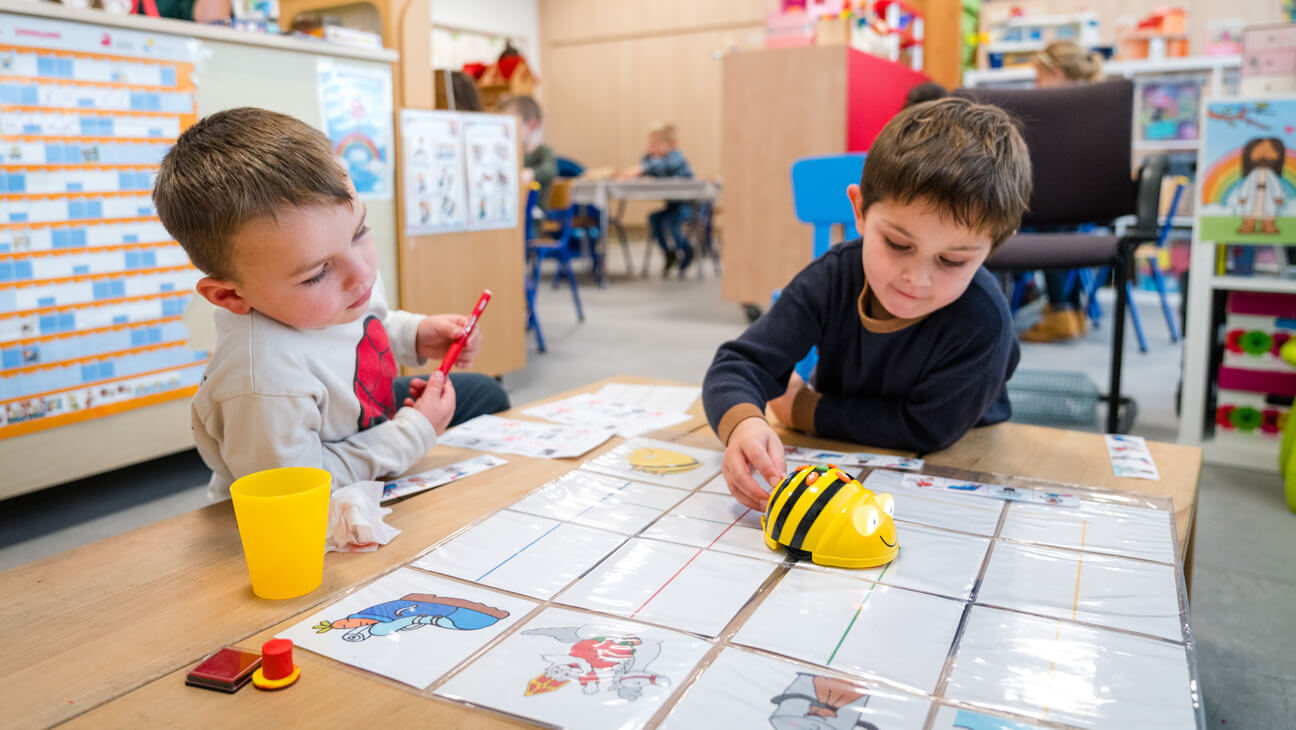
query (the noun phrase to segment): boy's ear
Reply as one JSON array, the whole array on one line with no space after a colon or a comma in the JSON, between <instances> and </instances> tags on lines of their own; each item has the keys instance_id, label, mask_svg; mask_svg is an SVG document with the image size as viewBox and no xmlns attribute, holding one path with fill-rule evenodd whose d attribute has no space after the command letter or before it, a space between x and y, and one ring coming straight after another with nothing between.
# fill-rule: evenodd
<instances>
[{"instance_id":1,"label":"boy's ear","mask_svg":"<svg viewBox=\"0 0 1296 730\"><path fill-rule=\"evenodd\" d=\"M851 202L854 213L857 231L862 238L865 234L865 219L866 213L864 209L861 188L856 184L852 184L848 186L847 192Z\"/></svg>"},{"instance_id":2,"label":"boy's ear","mask_svg":"<svg viewBox=\"0 0 1296 730\"><path fill-rule=\"evenodd\" d=\"M210 276L206 276L199 280L196 285L197 292L215 306L226 309L235 314L243 315L251 312L251 307L248 303L238 292L235 284L231 281Z\"/></svg>"}]
</instances>

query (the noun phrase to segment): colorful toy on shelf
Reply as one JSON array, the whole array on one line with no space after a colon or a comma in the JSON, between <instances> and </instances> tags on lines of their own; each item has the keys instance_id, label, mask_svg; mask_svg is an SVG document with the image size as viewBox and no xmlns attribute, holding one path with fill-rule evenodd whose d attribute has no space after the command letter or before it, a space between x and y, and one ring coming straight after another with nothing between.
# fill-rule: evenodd
<instances>
[{"instance_id":1,"label":"colorful toy on shelf","mask_svg":"<svg viewBox=\"0 0 1296 730\"><path fill-rule=\"evenodd\" d=\"M1043 50L1049 42L1059 40L1072 41L1085 48L1109 54L1110 49L1102 47L1097 13L1089 11L1066 14L1041 14L1034 12L1039 6L1010 6L1005 10L986 14L980 35L979 66L983 68L1009 68L1029 65L1037 53Z\"/></svg>"},{"instance_id":2,"label":"colorful toy on shelf","mask_svg":"<svg viewBox=\"0 0 1296 730\"><path fill-rule=\"evenodd\" d=\"M795 560L811 559L815 564L851 568L866 568L884 565L895 558L899 549L894 518L894 499L889 493L876 494L833 465L814 466L806 465L792 472L774 488L761 521L767 547L775 551L782 545Z\"/></svg>"},{"instance_id":3,"label":"colorful toy on shelf","mask_svg":"<svg viewBox=\"0 0 1296 730\"><path fill-rule=\"evenodd\" d=\"M1296 512L1296 456L1293 452L1293 446L1296 442L1296 419L1288 418L1286 421L1280 446L1279 463L1279 472L1284 481L1287 503L1291 511Z\"/></svg>"},{"instance_id":4,"label":"colorful toy on shelf","mask_svg":"<svg viewBox=\"0 0 1296 730\"><path fill-rule=\"evenodd\" d=\"M1179 8L1162 8L1139 20L1133 28L1118 28L1117 35L1119 49L1118 56L1121 60L1138 59L1161 59L1173 57L1185 57L1189 55L1188 36L1186 26L1186 10Z\"/></svg>"},{"instance_id":5,"label":"colorful toy on shelf","mask_svg":"<svg viewBox=\"0 0 1296 730\"><path fill-rule=\"evenodd\" d=\"M782 0L774 4L767 16L765 37L767 48L819 45L847 45L859 51L891 60L920 71L923 63L922 51L924 34L922 13L900 0L881 0L854 2L843 0Z\"/></svg>"},{"instance_id":6,"label":"colorful toy on shelf","mask_svg":"<svg viewBox=\"0 0 1296 730\"><path fill-rule=\"evenodd\" d=\"M1289 429L1292 398L1296 395L1296 296L1288 294L1241 292L1229 293L1224 329L1225 333L1224 347L1217 378L1218 389L1215 415L1216 437L1238 442L1267 443L1274 447Z\"/></svg>"},{"instance_id":7,"label":"colorful toy on shelf","mask_svg":"<svg viewBox=\"0 0 1296 730\"><path fill-rule=\"evenodd\" d=\"M809 46L816 44L816 23L826 16L837 17L849 12L845 0L779 0L777 7L768 11L766 25L766 48Z\"/></svg>"}]
</instances>

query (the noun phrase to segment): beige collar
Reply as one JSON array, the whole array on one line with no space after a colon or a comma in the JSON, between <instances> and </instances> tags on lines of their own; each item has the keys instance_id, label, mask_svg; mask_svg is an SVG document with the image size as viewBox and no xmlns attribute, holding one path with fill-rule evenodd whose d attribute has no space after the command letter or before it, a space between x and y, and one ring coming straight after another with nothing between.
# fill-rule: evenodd
<instances>
[{"instance_id":1,"label":"beige collar","mask_svg":"<svg viewBox=\"0 0 1296 730\"><path fill-rule=\"evenodd\" d=\"M896 317L886 310L871 290L866 280L857 303L858 314L862 325L870 332L881 334L897 332L924 319L926 315L911 319L904 319Z\"/></svg>"}]
</instances>

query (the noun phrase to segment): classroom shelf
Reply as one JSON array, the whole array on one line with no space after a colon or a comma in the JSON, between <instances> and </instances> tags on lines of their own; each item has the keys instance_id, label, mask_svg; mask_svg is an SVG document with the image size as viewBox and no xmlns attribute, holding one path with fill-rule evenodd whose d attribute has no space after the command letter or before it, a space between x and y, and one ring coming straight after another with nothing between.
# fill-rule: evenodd
<instances>
[{"instance_id":1,"label":"classroom shelf","mask_svg":"<svg viewBox=\"0 0 1296 730\"><path fill-rule=\"evenodd\" d=\"M1138 151L1183 152L1191 151L1196 152L1199 144L1199 140L1185 140L1175 139L1173 140L1137 140L1133 142L1133 150Z\"/></svg>"},{"instance_id":2,"label":"classroom shelf","mask_svg":"<svg viewBox=\"0 0 1296 730\"><path fill-rule=\"evenodd\" d=\"M1286 279L1274 277L1256 276L1214 276L1211 281L1212 288L1216 290L1225 290L1259 292L1292 293L1296 294L1296 279Z\"/></svg>"},{"instance_id":3,"label":"classroom shelf","mask_svg":"<svg viewBox=\"0 0 1296 730\"><path fill-rule=\"evenodd\" d=\"M1154 60L1144 59L1106 62L1103 66L1103 73L1110 76L1122 75L1128 77L1177 73L1204 72L1218 74L1241 69L1241 55L1222 56L1197 56ZM966 87L1024 81L1034 79L1034 69L1028 66L1018 68L969 70L964 72L963 83Z\"/></svg>"}]
</instances>

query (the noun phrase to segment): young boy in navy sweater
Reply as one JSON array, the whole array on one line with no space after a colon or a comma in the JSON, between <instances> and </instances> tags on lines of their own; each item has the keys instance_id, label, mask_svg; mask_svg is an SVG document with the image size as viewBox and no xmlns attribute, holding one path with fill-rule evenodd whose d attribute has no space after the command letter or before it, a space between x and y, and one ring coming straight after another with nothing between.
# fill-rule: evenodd
<instances>
[{"instance_id":1,"label":"young boy in navy sweater","mask_svg":"<svg viewBox=\"0 0 1296 730\"><path fill-rule=\"evenodd\" d=\"M1016 231L1031 194L1031 170L1027 149L1011 118L1000 109L950 97L905 109L882 130L868 154L860 184L847 187L861 239L838 245L806 267L784 288L773 308L737 339L720 346L703 382L703 401L710 424L725 445L724 471L731 492L746 506L763 511L769 493L751 476L754 469L771 487L784 477L783 444L763 416L766 404L783 425L827 437L875 446L924 452L946 448L973 427L1005 421L1011 414L1005 384L1018 363L1019 351L1008 306L995 279L981 266L993 250ZM808 385L792 369L815 346L819 361Z\"/></svg>"}]
</instances>

